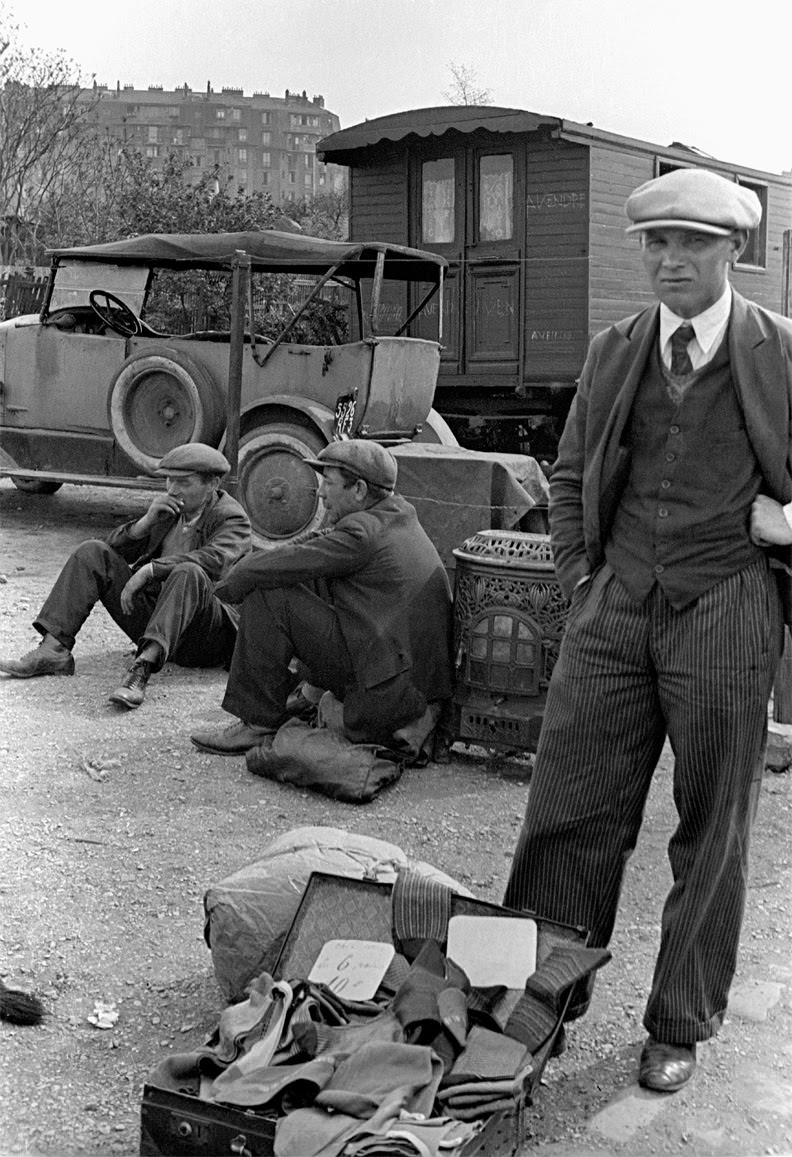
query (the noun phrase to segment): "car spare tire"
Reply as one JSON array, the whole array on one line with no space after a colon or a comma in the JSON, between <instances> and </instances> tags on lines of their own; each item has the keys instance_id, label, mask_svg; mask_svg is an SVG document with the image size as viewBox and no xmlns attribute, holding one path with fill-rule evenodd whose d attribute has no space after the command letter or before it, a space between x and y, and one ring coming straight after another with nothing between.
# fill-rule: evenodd
<instances>
[{"instance_id":1,"label":"car spare tire","mask_svg":"<svg viewBox=\"0 0 792 1157\"><path fill-rule=\"evenodd\" d=\"M216 384L205 369L179 350L164 346L155 352L143 351L133 354L122 364L111 385L108 401L110 425L118 445L138 468L152 474L160 460L171 448L194 440L216 446L225 426L223 399Z\"/></svg>"}]
</instances>

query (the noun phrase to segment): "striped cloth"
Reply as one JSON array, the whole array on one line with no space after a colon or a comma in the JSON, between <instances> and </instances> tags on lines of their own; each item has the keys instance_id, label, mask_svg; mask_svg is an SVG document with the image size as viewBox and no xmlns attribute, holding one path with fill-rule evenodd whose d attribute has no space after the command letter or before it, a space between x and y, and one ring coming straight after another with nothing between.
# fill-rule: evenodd
<instances>
[{"instance_id":1,"label":"striped cloth","mask_svg":"<svg viewBox=\"0 0 792 1157\"><path fill-rule=\"evenodd\" d=\"M735 965L746 890L748 845L762 771L768 702L782 638L778 596L764 556L701 595L693 604L675 611L656 585L644 603L632 600L607 563L573 599L548 698L525 819L514 857L503 904L589 929L589 945L607 946L613 929L624 868L636 842L653 773L668 734L675 752L674 797L680 821L667 849L674 881L664 907L660 950L643 1023L650 1035L667 1044L687 1044L710 1037L721 1025ZM590 986L578 985L566 1019L585 1011Z\"/></svg>"}]
</instances>

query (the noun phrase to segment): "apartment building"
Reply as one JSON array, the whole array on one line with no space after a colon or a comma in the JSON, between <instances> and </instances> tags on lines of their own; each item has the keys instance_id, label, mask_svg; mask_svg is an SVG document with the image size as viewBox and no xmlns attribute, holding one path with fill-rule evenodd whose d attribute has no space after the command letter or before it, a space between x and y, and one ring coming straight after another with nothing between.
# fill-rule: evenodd
<instances>
[{"instance_id":1,"label":"apartment building","mask_svg":"<svg viewBox=\"0 0 792 1157\"><path fill-rule=\"evenodd\" d=\"M171 91L155 85L142 90L118 83L114 89L98 83L86 96L99 97L96 107L97 121L107 132L142 152L157 167L172 153L189 161L188 180L196 182L205 174L219 169L222 179L249 192L265 189L278 205L345 188L346 168L316 160L316 141L340 129L339 117L325 108L323 97L287 90L282 98L258 91L247 97L241 89L223 87L218 93L208 83L205 91L192 90L187 84Z\"/></svg>"}]
</instances>

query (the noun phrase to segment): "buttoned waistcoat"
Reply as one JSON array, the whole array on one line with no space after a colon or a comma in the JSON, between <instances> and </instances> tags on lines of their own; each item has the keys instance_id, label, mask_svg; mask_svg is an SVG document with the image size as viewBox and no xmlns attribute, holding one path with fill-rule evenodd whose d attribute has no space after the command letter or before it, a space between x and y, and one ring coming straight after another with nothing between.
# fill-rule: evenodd
<instances>
[{"instance_id":1,"label":"buttoned waistcoat","mask_svg":"<svg viewBox=\"0 0 792 1157\"><path fill-rule=\"evenodd\" d=\"M657 338L659 305L654 305L598 334L592 342L562 437L550 485L550 527L556 570L562 590L568 597L579 579L603 562L605 545L630 464L630 451L624 440L629 414L652 347ZM792 499L792 322L749 301L734 292L728 340L732 375L748 438L763 475L762 492L784 504ZM791 548L779 548L772 553L787 567L792 565Z\"/></svg>"}]
</instances>

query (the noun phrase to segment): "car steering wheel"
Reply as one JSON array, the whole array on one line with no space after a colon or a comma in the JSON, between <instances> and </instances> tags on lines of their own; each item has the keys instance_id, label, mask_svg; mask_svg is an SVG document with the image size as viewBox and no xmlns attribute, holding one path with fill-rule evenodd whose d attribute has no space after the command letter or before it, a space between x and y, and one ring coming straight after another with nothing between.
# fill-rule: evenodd
<instances>
[{"instance_id":1,"label":"car steering wheel","mask_svg":"<svg viewBox=\"0 0 792 1157\"><path fill-rule=\"evenodd\" d=\"M141 334L143 328L141 320L127 304L110 292L102 290L92 290L89 295L89 303L94 312L106 326L125 336L135 336ZM104 304L98 304L100 299Z\"/></svg>"}]
</instances>

